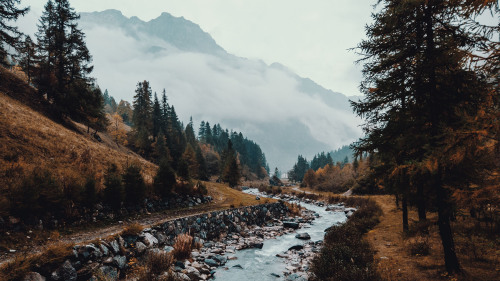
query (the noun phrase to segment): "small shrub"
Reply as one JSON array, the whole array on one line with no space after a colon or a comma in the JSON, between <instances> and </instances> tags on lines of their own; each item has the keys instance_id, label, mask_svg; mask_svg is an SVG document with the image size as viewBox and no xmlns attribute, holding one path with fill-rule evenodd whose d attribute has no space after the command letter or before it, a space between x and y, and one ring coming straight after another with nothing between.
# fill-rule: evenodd
<instances>
[{"instance_id":1,"label":"small shrub","mask_svg":"<svg viewBox=\"0 0 500 281\"><path fill-rule=\"evenodd\" d=\"M186 233L185 234L181 234L179 235L175 238L175 242L173 246L174 250L173 251L174 258L178 260L182 260L187 259L191 257L191 251L193 248L193 237Z\"/></svg>"},{"instance_id":2,"label":"small shrub","mask_svg":"<svg viewBox=\"0 0 500 281\"><path fill-rule=\"evenodd\" d=\"M175 188L175 192L180 195L191 195L195 194L195 190L194 186L192 182L180 182L179 184L178 182Z\"/></svg>"},{"instance_id":3,"label":"small shrub","mask_svg":"<svg viewBox=\"0 0 500 281\"><path fill-rule=\"evenodd\" d=\"M199 180L197 184L196 187L197 185L197 190L199 194L203 195L207 195L208 194L208 190L205 184L204 184L200 181Z\"/></svg>"},{"instance_id":4,"label":"small shrub","mask_svg":"<svg viewBox=\"0 0 500 281\"><path fill-rule=\"evenodd\" d=\"M133 223L125 227L121 234L123 236L128 235L132 236L136 236L139 235L144 228L143 226L137 223Z\"/></svg>"},{"instance_id":5,"label":"small shrub","mask_svg":"<svg viewBox=\"0 0 500 281\"><path fill-rule=\"evenodd\" d=\"M420 236L415 239L409 243L409 250L411 255L416 256L426 256L430 254L430 249L431 249L429 241L427 237L424 237Z\"/></svg>"},{"instance_id":6,"label":"small shrub","mask_svg":"<svg viewBox=\"0 0 500 281\"><path fill-rule=\"evenodd\" d=\"M299 205L295 203L291 203L285 202L285 206L286 205L288 209L288 213L293 216L300 216L301 214L301 209L300 205Z\"/></svg>"},{"instance_id":7,"label":"small shrub","mask_svg":"<svg viewBox=\"0 0 500 281\"><path fill-rule=\"evenodd\" d=\"M173 256L169 253L163 252L165 251L161 251L159 252L151 252L148 256L146 262L146 266L149 271L154 274L160 274L164 272L168 271L174 260Z\"/></svg>"}]
</instances>

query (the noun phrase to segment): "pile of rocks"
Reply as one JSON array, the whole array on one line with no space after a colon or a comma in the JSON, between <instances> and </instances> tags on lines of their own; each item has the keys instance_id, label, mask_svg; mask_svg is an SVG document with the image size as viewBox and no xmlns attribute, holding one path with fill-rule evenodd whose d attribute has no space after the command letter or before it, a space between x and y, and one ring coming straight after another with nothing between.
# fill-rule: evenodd
<instances>
[{"instance_id":1,"label":"pile of rocks","mask_svg":"<svg viewBox=\"0 0 500 281\"><path fill-rule=\"evenodd\" d=\"M95 280L96 275L102 276L110 280L125 278L129 268L140 259L147 256L151 252L170 252L176 236L182 233L188 233L195 238L196 242L205 245L200 251L193 252L194 263L176 263L175 270L180 278L190 278L184 280L205 280L210 277L217 266L224 265L227 260L222 254L228 252L251 247L262 247L263 239L268 239L275 235L282 235L282 226L276 226L286 214L287 208L283 203L279 202L222 211L176 219L144 230L136 235L129 235L117 236L108 240L101 240L95 243L74 246L72 255L66 257L65 262L57 267L40 265L40 270L28 274L24 280L65 280L69 281L84 280ZM221 239L218 243L203 241L216 238Z\"/></svg>"}]
</instances>

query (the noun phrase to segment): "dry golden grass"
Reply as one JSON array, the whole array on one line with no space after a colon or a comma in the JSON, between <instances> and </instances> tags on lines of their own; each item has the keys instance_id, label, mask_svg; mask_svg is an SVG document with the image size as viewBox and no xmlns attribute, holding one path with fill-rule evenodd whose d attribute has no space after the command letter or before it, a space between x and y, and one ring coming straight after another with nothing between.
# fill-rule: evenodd
<instances>
[{"instance_id":1,"label":"dry golden grass","mask_svg":"<svg viewBox=\"0 0 500 281\"><path fill-rule=\"evenodd\" d=\"M112 162L120 167L132 162L139 163L143 170L146 181L151 181L158 167L125 148L116 146L106 134L99 133L104 142L98 142L90 135L86 134L86 127L80 124L75 124L76 130L69 129L53 121L42 114L33 110L29 107L3 93L0 93L0 138L0 175L13 170L27 172L36 167L43 167L54 172L55 176L62 182L80 179L82 175L95 173L98 180L102 179L103 173Z\"/></svg>"},{"instance_id":2,"label":"dry golden grass","mask_svg":"<svg viewBox=\"0 0 500 281\"><path fill-rule=\"evenodd\" d=\"M136 236L134 235L139 235L144 228L144 226L140 224L136 223L132 223L132 224L127 225L121 233L122 236L127 235Z\"/></svg>"},{"instance_id":3,"label":"dry golden grass","mask_svg":"<svg viewBox=\"0 0 500 281\"><path fill-rule=\"evenodd\" d=\"M36 266L41 265L52 267L56 267L63 263L72 253L72 251L74 244L68 243L61 243L57 244L54 244L48 247L43 253L26 256L21 256L5 264L0 267L0 281L13 280L20 280L29 272L35 269Z\"/></svg>"},{"instance_id":4,"label":"dry golden grass","mask_svg":"<svg viewBox=\"0 0 500 281\"><path fill-rule=\"evenodd\" d=\"M295 203L291 203L285 202L285 204L288 208L288 211L290 215L295 216L300 216L301 214L301 208L299 204Z\"/></svg>"},{"instance_id":5,"label":"dry golden grass","mask_svg":"<svg viewBox=\"0 0 500 281\"><path fill-rule=\"evenodd\" d=\"M437 217L436 213L427 213L430 224L429 235L424 237L417 236L411 237L403 235L401 222L402 212L396 208L393 196L385 195L382 196L372 196L382 208L384 213L380 219L380 223L372 230L367 233L365 237L377 252L375 259L378 263L378 271L385 280L406 280L410 281L425 280L500 280L500 261L498 243L491 240L481 239L478 233L471 247L466 241L474 240L469 236L460 231L465 221L457 221L452 224L455 234L456 250L465 274L454 276L449 276L445 273L443 251L436 223ZM428 255L416 254L411 252L412 248L423 243L430 249ZM418 216L415 210L409 209L409 216L410 223L417 224ZM482 251L477 258L468 249L475 251Z\"/></svg>"},{"instance_id":6,"label":"dry golden grass","mask_svg":"<svg viewBox=\"0 0 500 281\"><path fill-rule=\"evenodd\" d=\"M174 258L178 260L183 260L187 259L191 257L191 252L193 248L193 237L186 233L184 233L179 235L175 238L175 242L173 246L174 250L173 251Z\"/></svg>"},{"instance_id":7,"label":"dry golden grass","mask_svg":"<svg viewBox=\"0 0 500 281\"><path fill-rule=\"evenodd\" d=\"M265 203L266 199L268 203L276 202L278 201L274 199L266 198L264 200L255 200L256 197L231 188L224 184L211 182L203 182L207 187L208 191L208 195L213 198L213 204L217 205L220 209L224 209L231 208L231 206L236 207L250 206Z\"/></svg>"}]
</instances>

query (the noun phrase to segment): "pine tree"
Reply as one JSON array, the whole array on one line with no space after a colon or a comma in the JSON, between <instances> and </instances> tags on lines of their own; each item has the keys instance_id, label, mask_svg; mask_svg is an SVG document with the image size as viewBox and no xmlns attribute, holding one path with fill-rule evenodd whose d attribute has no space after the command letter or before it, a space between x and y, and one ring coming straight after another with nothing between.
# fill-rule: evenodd
<instances>
[{"instance_id":1,"label":"pine tree","mask_svg":"<svg viewBox=\"0 0 500 281\"><path fill-rule=\"evenodd\" d=\"M382 167L378 169L389 186L393 186L402 195L404 207L413 188L411 178L426 178L436 198L435 203L438 213L438 224L443 246L446 270L451 273L460 271L460 265L456 256L450 222L453 210L453 202L450 191L465 183L470 184L470 179L462 177L460 182L453 170L469 165L475 166L465 157L457 157L462 149L473 150L481 143L474 129L465 119L469 116L477 116L478 110L490 91L485 76L468 61L484 38L481 34L471 34L475 28L467 27L470 20L467 5L474 1L436 1L380 1L385 5L374 17L374 23L367 28L368 40L363 41L359 47L364 53L364 81L361 87L365 93L365 100L353 103L354 110L368 121L365 126L366 137L355 144L357 154L376 151ZM417 187L418 196L424 196L419 183ZM403 225L407 225L407 213L404 209ZM480 5L491 5L488 0Z\"/></svg>"},{"instance_id":2,"label":"pine tree","mask_svg":"<svg viewBox=\"0 0 500 281\"><path fill-rule=\"evenodd\" d=\"M2 0L0 3L0 63L4 63L8 54L6 47L9 46L17 48L20 39L22 35L22 33L18 31L17 27L8 23L14 21L15 21L21 16L25 15L29 10L29 8L18 8L17 6L20 2L20 0Z\"/></svg>"},{"instance_id":3,"label":"pine tree","mask_svg":"<svg viewBox=\"0 0 500 281\"><path fill-rule=\"evenodd\" d=\"M123 194L122 179L120 174L119 174L117 166L114 163L107 168L104 178L104 184L106 188L104 190L104 199L105 203L109 205L114 211L120 209L123 198Z\"/></svg>"},{"instance_id":4,"label":"pine tree","mask_svg":"<svg viewBox=\"0 0 500 281\"><path fill-rule=\"evenodd\" d=\"M152 112L151 93L151 89L148 81L145 81L137 83L136 94L134 97L133 106L133 119L132 117L134 133L135 145L143 155L147 155L151 148L151 144L150 137L152 130Z\"/></svg>"},{"instance_id":5,"label":"pine tree","mask_svg":"<svg viewBox=\"0 0 500 281\"><path fill-rule=\"evenodd\" d=\"M201 142L205 142L206 143L205 126L205 121L202 120L200 124L198 134L198 138Z\"/></svg>"},{"instance_id":6,"label":"pine tree","mask_svg":"<svg viewBox=\"0 0 500 281\"><path fill-rule=\"evenodd\" d=\"M125 202L130 206L136 206L142 203L145 197L146 189L144 180L141 174L141 169L138 165L133 164L127 167L122 177L123 179L123 184L125 195Z\"/></svg>"},{"instance_id":7,"label":"pine tree","mask_svg":"<svg viewBox=\"0 0 500 281\"><path fill-rule=\"evenodd\" d=\"M198 178L201 180L209 180L209 176L208 167L204 156L199 145L197 145L196 148L196 160L199 166L198 169Z\"/></svg>"},{"instance_id":8,"label":"pine tree","mask_svg":"<svg viewBox=\"0 0 500 281\"><path fill-rule=\"evenodd\" d=\"M161 130L162 122L162 114L160 105L156 92L155 92L154 96L154 100L152 110L152 132L153 138L157 137Z\"/></svg>"},{"instance_id":9,"label":"pine tree","mask_svg":"<svg viewBox=\"0 0 500 281\"><path fill-rule=\"evenodd\" d=\"M197 142L196 137L194 131L192 118L191 116L190 121L186 127L184 132L185 132L186 139L187 143L191 145L193 148L197 146Z\"/></svg>"},{"instance_id":10,"label":"pine tree","mask_svg":"<svg viewBox=\"0 0 500 281\"><path fill-rule=\"evenodd\" d=\"M36 75L37 69L36 60L37 62L36 51L37 45L32 41L31 36L26 36L25 40L22 43L19 49L19 64L27 76L28 80L26 82L31 83L34 75Z\"/></svg>"},{"instance_id":11,"label":"pine tree","mask_svg":"<svg viewBox=\"0 0 500 281\"><path fill-rule=\"evenodd\" d=\"M40 70L36 78L36 82L40 93L45 94L59 115L67 115L71 117L81 118L81 112L86 112L86 107L90 104L86 99L89 89L91 80L88 76L92 71L93 68L90 63L92 59L85 43L85 36L82 31L78 28L77 21L80 17L69 4L68 0L49 0L45 6L45 9L39 22L37 35L38 47L38 54Z\"/></svg>"},{"instance_id":12,"label":"pine tree","mask_svg":"<svg viewBox=\"0 0 500 281\"><path fill-rule=\"evenodd\" d=\"M171 193L176 183L175 173L171 167L167 158L163 158L160 162L158 170L156 175L154 179L154 186L156 194L157 194L163 198L167 198Z\"/></svg>"},{"instance_id":13,"label":"pine tree","mask_svg":"<svg viewBox=\"0 0 500 281\"><path fill-rule=\"evenodd\" d=\"M187 144L186 148L182 156L182 159L187 163L190 175L194 178L199 178L198 174L199 172L199 165L196 158L196 154L191 144Z\"/></svg>"},{"instance_id":14,"label":"pine tree","mask_svg":"<svg viewBox=\"0 0 500 281\"><path fill-rule=\"evenodd\" d=\"M222 177L223 181L229 183L229 187L234 187L238 185L241 177L240 170L237 162L236 153L233 147L232 141L230 139L227 144L227 147L221 158L221 160L223 163L222 173Z\"/></svg>"}]
</instances>

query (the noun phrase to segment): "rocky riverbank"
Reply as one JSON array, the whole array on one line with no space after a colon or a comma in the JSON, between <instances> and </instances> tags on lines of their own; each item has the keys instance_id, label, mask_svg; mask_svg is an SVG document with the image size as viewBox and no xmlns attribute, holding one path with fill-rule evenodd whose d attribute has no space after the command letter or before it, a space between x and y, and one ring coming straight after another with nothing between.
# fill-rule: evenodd
<instances>
[{"instance_id":1,"label":"rocky riverbank","mask_svg":"<svg viewBox=\"0 0 500 281\"><path fill-rule=\"evenodd\" d=\"M153 253L159 254L172 252L175 238L182 233L188 233L194 237L195 243L203 246L191 252L191 259L175 262L170 273L180 280L208 280L213 278L217 271L228 270L227 262L236 259L237 251L250 248L262 248L266 240L275 239L283 235L294 233L299 229L307 229L320 214L303 208L301 216L291 217L287 216L287 206L282 202L209 213L175 220L143 230L137 234L126 234L88 244L74 246L71 255L66 258L63 264L56 267L42 266L36 271L29 273L24 280L68 280L72 281L95 280L98 276L111 280L126 279L134 267ZM285 271L270 274L277 278L283 277L287 280L307 280L311 260L321 247L322 240L300 243L277 255L286 264ZM324 207L324 203L282 194L282 199L293 202L313 204ZM346 208L341 204L326 206L331 211L344 211L348 216L356 209ZM307 240L311 239L308 233L296 234L296 239ZM235 261L231 267L244 269Z\"/></svg>"},{"instance_id":2,"label":"rocky riverbank","mask_svg":"<svg viewBox=\"0 0 500 281\"><path fill-rule=\"evenodd\" d=\"M196 242L204 245L198 256L204 267L200 270L188 263L177 262L175 267L178 277L188 281L184 276L191 276L193 280L203 280L209 278L213 270L225 260L221 254L227 249L221 245L234 244L234 250L250 247L258 247L271 231L267 231L267 227L272 227L286 217L287 207L280 202L214 212L177 219L144 230L136 234L125 234L87 244L74 246L70 254L63 258L63 264L49 264L35 265L32 272L25 276L24 280L65 280L69 281L94 280L99 276L108 280L126 279L130 269L153 253L173 251L174 238L183 233L188 233L193 236ZM242 239L235 239L233 235L240 235ZM225 241L234 241L234 243L225 243ZM222 241L220 242L204 242L206 241ZM216 262L210 264L210 259ZM264 235L262 228L266 230ZM193 258L197 255L195 251ZM196 271L200 274L198 278Z\"/></svg>"}]
</instances>

